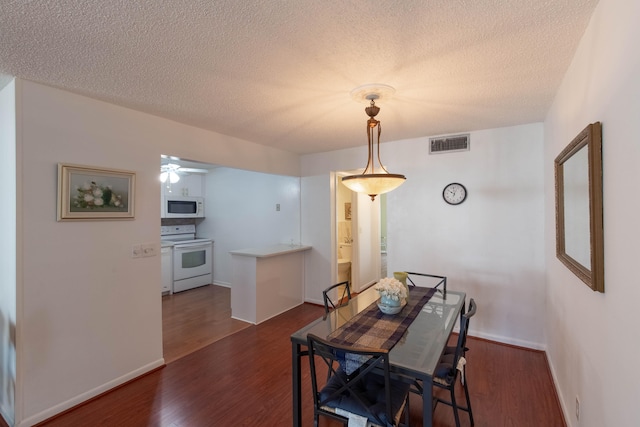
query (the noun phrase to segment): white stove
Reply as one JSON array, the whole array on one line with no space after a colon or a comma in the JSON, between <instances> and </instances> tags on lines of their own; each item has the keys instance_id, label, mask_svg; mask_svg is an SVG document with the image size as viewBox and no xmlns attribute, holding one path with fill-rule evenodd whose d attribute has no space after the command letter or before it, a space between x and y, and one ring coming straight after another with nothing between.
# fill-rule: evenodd
<instances>
[{"instance_id":1,"label":"white stove","mask_svg":"<svg viewBox=\"0 0 640 427\"><path fill-rule=\"evenodd\" d=\"M163 242L180 243L212 242L212 239L202 238L196 238L196 227L193 223L187 225L165 226L161 226L161 239Z\"/></svg>"},{"instance_id":2,"label":"white stove","mask_svg":"<svg viewBox=\"0 0 640 427\"><path fill-rule=\"evenodd\" d=\"M212 239L202 238L196 238L196 231L194 223L188 225L166 226L161 226L161 239L163 245L169 245L173 247L173 287L172 292L178 292L210 284L212 283L213 273L212 257L213 243Z\"/></svg>"}]
</instances>

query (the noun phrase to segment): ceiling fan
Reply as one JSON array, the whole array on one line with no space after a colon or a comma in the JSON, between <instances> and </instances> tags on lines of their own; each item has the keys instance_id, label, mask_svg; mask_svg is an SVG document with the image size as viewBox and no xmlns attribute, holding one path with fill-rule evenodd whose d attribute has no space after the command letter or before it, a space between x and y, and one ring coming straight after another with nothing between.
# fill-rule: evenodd
<instances>
[{"instance_id":1,"label":"ceiling fan","mask_svg":"<svg viewBox=\"0 0 640 427\"><path fill-rule=\"evenodd\" d=\"M161 169L160 180L165 183L168 179L170 183L177 183L180 179L180 174L202 173L204 174L208 173L208 169L203 169L183 167L178 164L174 163L161 164Z\"/></svg>"}]
</instances>

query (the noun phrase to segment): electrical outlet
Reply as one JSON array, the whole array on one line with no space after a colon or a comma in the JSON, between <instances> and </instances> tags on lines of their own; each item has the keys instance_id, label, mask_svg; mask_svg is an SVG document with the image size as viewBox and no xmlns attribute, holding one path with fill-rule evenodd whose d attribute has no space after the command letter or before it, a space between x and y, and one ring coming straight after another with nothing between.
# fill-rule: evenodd
<instances>
[{"instance_id":1,"label":"electrical outlet","mask_svg":"<svg viewBox=\"0 0 640 427\"><path fill-rule=\"evenodd\" d=\"M133 245L132 248L131 254L132 258L138 258L143 256L143 252L142 245Z\"/></svg>"},{"instance_id":2,"label":"electrical outlet","mask_svg":"<svg viewBox=\"0 0 640 427\"><path fill-rule=\"evenodd\" d=\"M575 405L576 420L577 418L578 422L580 418L580 402L578 396L576 396Z\"/></svg>"}]
</instances>

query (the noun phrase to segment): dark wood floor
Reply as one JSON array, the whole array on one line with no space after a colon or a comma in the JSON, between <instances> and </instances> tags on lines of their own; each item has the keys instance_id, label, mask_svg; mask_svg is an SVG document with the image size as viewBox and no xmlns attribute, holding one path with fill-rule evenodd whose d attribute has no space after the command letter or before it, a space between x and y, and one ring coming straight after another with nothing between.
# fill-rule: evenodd
<instances>
[{"instance_id":1,"label":"dark wood floor","mask_svg":"<svg viewBox=\"0 0 640 427\"><path fill-rule=\"evenodd\" d=\"M239 320L231 319L230 288L213 285L209 285L170 295L162 296L163 342L163 353L166 364L170 363L240 330L250 326L250 324Z\"/></svg>"},{"instance_id":2,"label":"dark wood floor","mask_svg":"<svg viewBox=\"0 0 640 427\"><path fill-rule=\"evenodd\" d=\"M289 336L296 330L322 315L323 307L305 304L258 325L245 328L174 361L166 366L42 424L48 427L65 426L189 426L292 426L291 401L291 347ZM467 370L476 426L565 426L544 353L499 344L470 337ZM304 363L303 371L303 414L305 427L313 425L308 367ZM440 405L435 412L435 427L447 427L454 425L451 409ZM411 426L421 427L421 403L418 396L411 396ZM321 420L321 427L332 427L340 424ZM467 415L462 413L462 426L469 426Z\"/></svg>"}]
</instances>

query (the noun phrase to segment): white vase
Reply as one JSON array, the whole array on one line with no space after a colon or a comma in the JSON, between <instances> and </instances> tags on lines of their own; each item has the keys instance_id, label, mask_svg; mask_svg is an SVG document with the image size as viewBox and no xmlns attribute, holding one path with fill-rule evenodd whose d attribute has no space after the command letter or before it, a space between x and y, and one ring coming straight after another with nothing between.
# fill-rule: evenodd
<instances>
[{"instance_id":1,"label":"white vase","mask_svg":"<svg viewBox=\"0 0 640 427\"><path fill-rule=\"evenodd\" d=\"M389 297L383 296L381 296L380 303L384 305L391 306L400 306L401 304L401 300L395 300Z\"/></svg>"},{"instance_id":2,"label":"white vase","mask_svg":"<svg viewBox=\"0 0 640 427\"><path fill-rule=\"evenodd\" d=\"M406 304L404 299L399 300L395 300L381 295L380 300L378 304L379 309L385 314L393 315L399 313Z\"/></svg>"}]
</instances>

